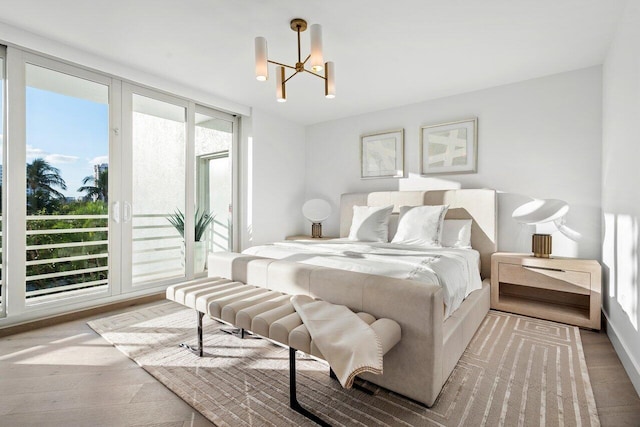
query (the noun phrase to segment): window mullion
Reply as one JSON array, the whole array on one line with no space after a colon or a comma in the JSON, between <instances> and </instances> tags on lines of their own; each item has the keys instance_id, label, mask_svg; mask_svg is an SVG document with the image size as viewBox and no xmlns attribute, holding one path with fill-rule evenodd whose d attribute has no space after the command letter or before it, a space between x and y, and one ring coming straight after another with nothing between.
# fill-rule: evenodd
<instances>
[{"instance_id":1,"label":"window mullion","mask_svg":"<svg viewBox=\"0 0 640 427\"><path fill-rule=\"evenodd\" d=\"M7 293L7 314L11 316L18 316L25 311L25 296L26 292L25 283L26 221L26 194L25 190L26 174L25 168L26 160L26 111L25 68L22 51L8 46L7 51L7 110L6 173L5 206L12 206L4 212L3 251L6 268L5 280Z\"/></svg>"}]
</instances>

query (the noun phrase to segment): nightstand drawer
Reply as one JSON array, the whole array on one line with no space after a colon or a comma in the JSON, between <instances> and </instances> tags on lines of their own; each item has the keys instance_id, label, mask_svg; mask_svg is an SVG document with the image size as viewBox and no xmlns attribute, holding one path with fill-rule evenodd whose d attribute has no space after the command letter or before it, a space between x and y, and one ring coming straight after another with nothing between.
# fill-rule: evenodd
<instances>
[{"instance_id":1,"label":"nightstand drawer","mask_svg":"<svg viewBox=\"0 0 640 427\"><path fill-rule=\"evenodd\" d=\"M575 271L547 268L527 266L505 263L500 262L498 275L499 282L526 286L572 293L576 294L589 295L591 292L591 278L588 272Z\"/></svg>"},{"instance_id":2,"label":"nightstand drawer","mask_svg":"<svg viewBox=\"0 0 640 427\"><path fill-rule=\"evenodd\" d=\"M493 253L492 258L491 295L491 308L594 329L601 329L601 278L602 272L600 264L594 260L558 257L548 258L536 258L528 254L506 253Z\"/></svg>"}]
</instances>

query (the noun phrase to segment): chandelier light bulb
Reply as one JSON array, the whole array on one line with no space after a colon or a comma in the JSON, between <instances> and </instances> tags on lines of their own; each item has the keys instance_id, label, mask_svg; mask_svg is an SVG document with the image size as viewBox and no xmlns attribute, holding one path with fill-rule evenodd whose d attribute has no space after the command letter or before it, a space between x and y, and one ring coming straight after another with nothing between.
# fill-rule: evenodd
<instances>
[{"instance_id":1,"label":"chandelier light bulb","mask_svg":"<svg viewBox=\"0 0 640 427\"><path fill-rule=\"evenodd\" d=\"M314 24L310 26L310 37L311 41L310 46L311 54L311 67L314 72L319 72L323 70L323 65L324 63L323 59L322 44L322 27L318 24Z\"/></svg>"},{"instance_id":2,"label":"chandelier light bulb","mask_svg":"<svg viewBox=\"0 0 640 427\"><path fill-rule=\"evenodd\" d=\"M299 74L309 74L325 81L325 98L335 98L335 70L333 62L323 62L322 29L319 24L314 24L308 27L307 21L301 18L295 18L290 21L290 27L297 35L297 61L292 65L270 60L267 53L267 40L263 37L255 37L255 72L257 81L266 81L268 77L268 67L270 63L276 65L276 98L278 102L286 102L286 82ZM311 37L310 52L308 56L303 56L301 50L301 39L300 34L309 28ZM295 71L287 79L285 73L285 67ZM309 68L305 68L309 61ZM320 72L324 71L324 75Z\"/></svg>"},{"instance_id":3,"label":"chandelier light bulb","mask_svg":"<svg viewBox=\"0 0 640 427\"><path fill-rule=\"evenodd\" d=\"M267 40L263 37L255 37L255 65L256 79L259 81L266 81L268 78L268 65L267 44Z\"/></svg>"},{"instance_id":4,"label":"chandelier light bulb","mask_svg":"<svg viewBox=\"0 0 640 427\"><path fill-rule=\"evenodd\" d=\"M336 91L335 88L335 67L333 62L325 62L325 97L331 99L335 98Z\"/></svg>"},{"instance_id":5,"label":"chandelier light bulb","mask_svg":"<svg viewBox=\"0 0 640 427\"><path fill-rule=\"evenodd\" d=\"M279 65L276 69L276 89L277 101L283 103L281 102L286 102L286 89L284 81L285 79L285 68Z\"/></svg>"}]
</instances>

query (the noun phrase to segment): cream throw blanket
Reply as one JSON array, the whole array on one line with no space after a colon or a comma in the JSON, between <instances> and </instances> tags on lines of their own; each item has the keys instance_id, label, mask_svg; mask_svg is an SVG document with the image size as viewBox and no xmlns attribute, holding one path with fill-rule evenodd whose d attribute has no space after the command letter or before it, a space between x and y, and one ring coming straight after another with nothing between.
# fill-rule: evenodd
<instances>
[{"instance_id":1,"label":"cream throw blanket","mask_svg":"<svg viewBox=\"0 0 640 427\"><path fill-rule=\"evenodd\" d=\"M352 311L345 306L332 304L324 301L317 301L308 296L298 295L291 298L291 302L308 330L314 343L333 370L342 386L348 389L352 387L355 376L365 372L371 372L375 374L383 374L383 357L381 344L376 334L372 328Z\"/></svg>"}]
</instances>

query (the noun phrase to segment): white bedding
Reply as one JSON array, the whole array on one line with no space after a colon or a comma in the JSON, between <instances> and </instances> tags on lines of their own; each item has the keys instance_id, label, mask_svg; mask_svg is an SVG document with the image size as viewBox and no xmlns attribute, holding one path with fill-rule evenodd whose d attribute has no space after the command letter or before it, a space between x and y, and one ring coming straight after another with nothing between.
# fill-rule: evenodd
<instances>
[{"instance_id":1,"label":"white bedding","mask_svg":"<svg viewBox=\"0 0 640 427\"><path fill-rule=\"evenodd\" d=\"M436 284L444 288L445 318L457 309L469 293L482 287L479 269L479 253L473 249L443 248L435 249L389 243L356 242L346 239L335 239L319 243L311 241L287 241L248 248L242 253L327 267Z\"/></svg>"}]
</instances>

